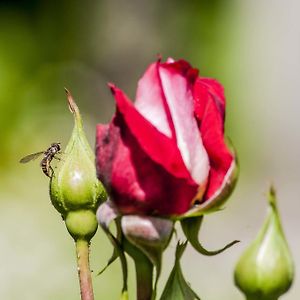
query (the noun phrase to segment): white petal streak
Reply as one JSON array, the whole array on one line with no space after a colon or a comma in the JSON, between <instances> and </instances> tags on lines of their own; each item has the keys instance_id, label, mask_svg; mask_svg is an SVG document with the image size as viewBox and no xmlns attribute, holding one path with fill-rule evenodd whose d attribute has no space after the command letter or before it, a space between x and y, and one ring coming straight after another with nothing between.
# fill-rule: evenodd
<instances>
[{"instance_id":1,"label":"white petal streak","mask_svg":"<svg viewBox=\"0 0 300 300\"><path fill-rule=\"evenodd\" d=\"M167 136L172 138L172 134L167 116L165 109L165 100L163 96L159 77L156 63L153 63L147 70L143 77L139 80L138 87L136 97L135 106L137 110L161 132Z\"/></svg>"},{"instance_id":2,"label":"white petal streak","mask_svg":"<svg viewBox=\"0 0 300 300\"><path fill-rule=\"evenodd\" d=\"M203 145L200 133L194 115L194 105L191 90L188 88L186 79L182 75L172 72L163 66L159 68L163 88L167 102L175 129L178 147L181 153L183 160L193 179L199 184L204 184L207 180L209 172L209 159L206 151Z\"/></svg>"}]
</instances>

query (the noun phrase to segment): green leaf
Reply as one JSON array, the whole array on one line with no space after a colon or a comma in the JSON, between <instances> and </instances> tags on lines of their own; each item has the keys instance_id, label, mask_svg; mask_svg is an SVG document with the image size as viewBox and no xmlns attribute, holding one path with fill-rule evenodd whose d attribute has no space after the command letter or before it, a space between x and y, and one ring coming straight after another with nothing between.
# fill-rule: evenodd
<instances>
[{"instance_id":1,"label":"green leaf","mask_svg":"<svg viewBox=\"0 0 300 300\"><path fill-rule=\"evenodd\" d=\"M177 244L174 267L171 272L163 292L160 299L163 300L200 300L196 293L192 290L189 284L185 280L181 268L180 264L180 260L185 249L187 245L187 242L183 243L179 243Z\"/></svg>"},{"instance_id":2,"label":"green leaf","mask_svg":"<svg viewBox=\"0 0 300 300\"><path fill-rule=\"evenodd\" d=\"M119 256L118 252L115 247L114 247L112 256L111 256L106 265L107 266L105 266L97 273L97 277L98 276L105 272L108 267L118 258L119 258Z\"/></svg>"},{"instance_id":3,"label":"green leaf","mask_svg":"<svg viewBox=\"0 0 300 300\"><path fill-rule=\"evenodd\" d=\"M193 247L200 253L206 256L213 256L221 253L235 244L239 242L238 240L233 241L222 248L218 250L215 250L211 251L204 248L201 244L198 239L198 235L202 224L203 219L203 215L198 217L187 218L182 220L181 221L181 225L184 233L186 237Z\"/></svg>"}]
</instances>

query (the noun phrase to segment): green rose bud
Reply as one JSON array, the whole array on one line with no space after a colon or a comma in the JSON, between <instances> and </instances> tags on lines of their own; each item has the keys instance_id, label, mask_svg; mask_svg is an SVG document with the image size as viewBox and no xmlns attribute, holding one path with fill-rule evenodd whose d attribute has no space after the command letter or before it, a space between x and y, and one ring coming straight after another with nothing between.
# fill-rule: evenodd
<instances>
[{"instance_id":1,"label":"green rose bud","mask_svg":"<svg viewBox=\"0 0 300 300\"><path fill-rule=\"evenodd\" d=\"M269 213L261 230L257 237L241 257L236 266L234 277L236 286L244 293L248 300L277 300L280 296L288 291L292 283L294 275L294 267L291 255L285 238L276 204L275 190L271 187L269 194Z\"/></svg>"},{"instance_id":2,"label":"green rose bud","mask_svg":"<svg viewBox=\"0 0 300 300\"><path fill-rule=\"evenodd\" d=\"M102 185L96 176L96 171L94 162L95 158L86 138L83 128L82 121L79 110L70 93L66 90L70 110L73 113L75 124L70 140L54 172L50 182L50 195L52 203L56 209L60 212L65 222L69 232L75 240L82 239L90 240L96 232L98 225L96 218L95 213L100 203L106 198L106 194Z\"/></svg>"}]
</instances>

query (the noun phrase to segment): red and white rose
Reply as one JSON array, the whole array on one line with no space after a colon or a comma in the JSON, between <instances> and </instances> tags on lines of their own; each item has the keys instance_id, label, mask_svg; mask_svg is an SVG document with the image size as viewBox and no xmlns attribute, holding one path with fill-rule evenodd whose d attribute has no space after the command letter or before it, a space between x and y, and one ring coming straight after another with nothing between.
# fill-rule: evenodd
<instances>
[{"instance_id":1,"label":"red and white rose","mask_svg":"<svg viewBox=\"0 0 300 300\"><path fill-rule=\"evenodd\" d=\"M166 216L177 215L181 216L190 212L196 213L204 209L213 207L220 204L231 191L235 181L236 167L234 152L226 145L224 137L225 98L222 86L214 79L199 77L197 69L192 68L190 64L183 60L176 61L169 59L164 63L159 60L150 65L139 82L134 105L121 89L110 83L110 87L116 101L116 112L111 123L97 126L96 156L98 177L106 187L112 201L122 214L141 214Z\"/></svg>"}]
</instances>

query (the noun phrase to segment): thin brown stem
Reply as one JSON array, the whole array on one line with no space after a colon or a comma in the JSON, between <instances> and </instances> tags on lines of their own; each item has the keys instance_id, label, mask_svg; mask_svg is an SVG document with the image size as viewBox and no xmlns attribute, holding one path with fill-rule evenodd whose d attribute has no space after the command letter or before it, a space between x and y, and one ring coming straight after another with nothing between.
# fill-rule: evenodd
<instances>
[{"instance_id":1,"label":"thin brown stem","mask_svg":"<svg viewBox=\"0 0 300 300\"><path fill-rule=\"evenodd\" d=\"M93 291L91 274L89 266L89 242L84 240L77 240L76 243L76 251L77 261L78 273L80 288L81 296L81 300L94 300L94 296Z\"/></svg>"}]
</instances>

